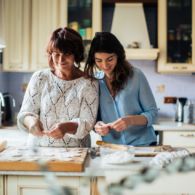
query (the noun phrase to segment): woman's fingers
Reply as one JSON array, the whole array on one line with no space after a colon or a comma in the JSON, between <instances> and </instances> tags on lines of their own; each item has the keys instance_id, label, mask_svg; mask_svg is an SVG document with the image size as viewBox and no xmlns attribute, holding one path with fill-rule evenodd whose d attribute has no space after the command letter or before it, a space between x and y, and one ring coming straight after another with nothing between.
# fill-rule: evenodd
<instances>
[{"instance_id":1,"label":"woman's fingers","mask_svg":"<svg viewBox=\"0 0 195 195\"><path fill-rule=\"evenodd\" d=\"M63 133L58 129L53 129L53 130L45 132L46 135L55 139L60 139L64 137Z\"/></svg>"},{"instance_id":2,"label":"woman's fingers","mask_svg":"<svg viewBox=\"0 0 195 195\"><path fill-rule=\"evenodd\" d=\"M107 135L109 131L109 127L106 125L101 125L103 126L96 125L95 127L95 131L102 136Z\"/></svg>"},{"instance_id":3,"label":"woman's fingers","mask_svg":"<svg viewBox=\"0 0 195 195\"><path fill-rule=\"evenodd\" d=\"M61 124L62 123L58 123L56 124L52 127L50 131L44 131L45 135L46 135L55 139L59 139L63 138L65 133L64 129Z\"/></svg>"},{"instance_id":4,"label":"woman's fingers","mask_svg":"<svg viewBox=\"0 0 195 195\"><path fill-rule=\"evenodd\" d=\"M116 130L117 131L121 131L125 130L128 126L125 120L122 119L124 118L121 118L117 120L111 124L111 128Z\"/></svg>"},{"instance_id":5,"label":"woman's fingers","mask_svg":"<svg viewBox=\"0 0 195 195\"><path fill-rule=\"evenodd\" d=\"M35 125L33 126L29 129L29 131L30 133L36 136L43 136L44 134L42 130L39 125Z\"/></svg>"}]
</instances>

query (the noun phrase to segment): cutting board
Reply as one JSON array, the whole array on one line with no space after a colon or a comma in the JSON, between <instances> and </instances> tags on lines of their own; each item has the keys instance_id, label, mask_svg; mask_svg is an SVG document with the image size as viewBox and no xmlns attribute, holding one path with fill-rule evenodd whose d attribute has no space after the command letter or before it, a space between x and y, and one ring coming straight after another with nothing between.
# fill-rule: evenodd
<instances>
[{"instance_id":1,"label":"cutting board","mask_svg":"<svg viewBox=\"0 0 195 195\"><path fill-rule=\"evenodd\" d=\"M80 172L84 171L84 168L85 160L87 156L87 148L69 148L68 147L67 152L65 148L42 147L35 148L37 152L33 152L32 148L23 147L23 149L20 145L20 147L9 147L4 150L5 151L0 152L0 170L3 171L38 171L43 170L41 171L49 170L47 171L66 172Z\"/></svg>"}]
</instances>

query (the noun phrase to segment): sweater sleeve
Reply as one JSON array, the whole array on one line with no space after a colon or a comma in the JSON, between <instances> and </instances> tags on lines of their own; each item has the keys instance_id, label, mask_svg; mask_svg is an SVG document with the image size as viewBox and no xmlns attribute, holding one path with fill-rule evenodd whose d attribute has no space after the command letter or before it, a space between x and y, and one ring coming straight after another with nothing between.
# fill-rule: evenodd
<instances>
[{"instance_id":1,"label":"sweater sleeve","mask_svg":"<svg viewBox=\"0 0 195 195\"><path fill-rule=\"evenodd\" d=\"M27 131L26 127L24 125L24 118L27 116L33 116L39 118L40 109L40 105L41 87L41 82L43 81L42 79L41 72L35 72L32 76L26 90L22 104L20 111L17 117L17 122L19 129L26 131Z\"/></svg>"},{"instance_id":2,"label":"sweater sleeve","mask_svg":"<svg viewBox=\"0 0 195 195\"><path fill-rule=\"evenodd\" d=\"M148 82L144 74L140 71L139 78L140 76L139 82L140 80L139 87L140 85L139 91L139 95L140 103L142 107L143 111L144 112L140 113L146 117L148 122L147 125L147 126L151 126L155 121L158 113L158 111L155 100L150 87Z\"/></svg>"},{"instance_id":3,"label":"sweater sleeve","mask_svg":"<svg viewBox=\"0 0 195 195\"><path fill-rule=\"evenodd\" d=\"M78 118L74 118L70 121L77 122L78 124L77 132L73 135L74 134L69 134L69 136L74 138L81 139L85 137L93 128L96 121L99 100L98 93L99 89L97 80L92 82L90 81L84 90L83 90L81 103L80 110L80 114Z\"/></svg>"}]
</instances>

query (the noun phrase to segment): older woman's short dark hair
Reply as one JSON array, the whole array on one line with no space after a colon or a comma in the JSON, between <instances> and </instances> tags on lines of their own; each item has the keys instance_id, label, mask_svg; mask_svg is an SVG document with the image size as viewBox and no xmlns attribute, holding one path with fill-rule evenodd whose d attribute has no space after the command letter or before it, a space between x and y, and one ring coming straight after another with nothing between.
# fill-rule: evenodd
<instances>
[{"instance_id":1,"label":"older woman's short dark hair","mask_svg":"<svg viewBox=\"0 0 195 195\"><path fill-rule=\"evenodd\" d=\"M48 44L46 50L48 54L48 59L49 65L52 69L53 67L53 61L51 56L52 52L58 50L63 53L66 54L73 54L76 62L78 66L80 66L80 62L84 60L84 48L82 38L79 33L72 29L66 27L64 28L59 28L54 31L51 36Z\"/></svg>"}]
</instances>

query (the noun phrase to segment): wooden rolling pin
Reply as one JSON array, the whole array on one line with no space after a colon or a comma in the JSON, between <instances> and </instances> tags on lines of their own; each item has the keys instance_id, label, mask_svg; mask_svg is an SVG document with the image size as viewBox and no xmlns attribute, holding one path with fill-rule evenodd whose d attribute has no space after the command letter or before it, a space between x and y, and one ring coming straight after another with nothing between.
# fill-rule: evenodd
<instances>
[{"instance_id":1,"label":"wooden rolling pin","mask_svg":"<svg viewBox=\"0 0 195 195\"><path fill-rule=\"evenodd\" d=\"M4 150L7 146L7 141L5 140L1 141L0 142L0 152Z\"/></svg>"},{"instance_id":2,"label":"wooden rolling pin","mask_svg":"<svg viewBox=\"0 0 195 195\"><path fill-rule=\"evenodd\" d=\"M110 148L114 150L123 150L121 151L127 150L131 148L131 146L124 145L114 144L109 143L102 141L98 141L95 143L101 147L105 147ZM157 153L152 152L150 153L136 153L136 150L135 153L135 157L152 157L156 155ZM135 146L134 148L136 148Z\"/></svg>"},{"instance_id":3,"label":"wooden rolling pin","mask_svg":"<svg viewBox=\"0 0 195 195\"><path fill-rule=\"evenodd\" d=\"M133 147L135 148L135 156L154 156L159 152L167 151L170 152L175 150L169 145L163 145L161 146L150 146L146 147L148 146L142 147ZM102 141L97 141L96 144L102 147L105 147L110 148L116 150L127 150L131 148L131 146L116 144L114 144ZM136 150L145 149L146 149L149 148L154 149L151 152L141 153L136 152Z\"/></svg>"},{"instance_id":4,"label":"wooden rolling pin","mask_svg":"<svg viewBox=\"0 0 195 195\"><path fill-rule=\"evenodd\" d=\"M128 150L129 148L129 147L125 145L113 144L107 142L101 141L96 141L96 144L103 147L107 147L115 150Z\"/></svg>"}]
</instances>

